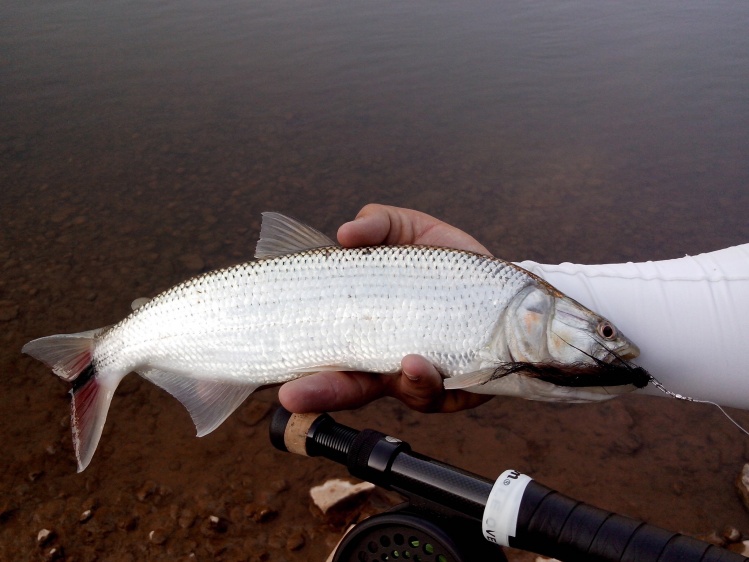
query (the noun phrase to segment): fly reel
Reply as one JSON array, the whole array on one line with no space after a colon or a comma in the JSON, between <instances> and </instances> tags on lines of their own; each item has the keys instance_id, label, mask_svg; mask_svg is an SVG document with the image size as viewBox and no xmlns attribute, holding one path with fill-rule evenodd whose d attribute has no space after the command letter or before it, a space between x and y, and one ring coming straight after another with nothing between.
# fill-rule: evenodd
<instances>
[{"instance_id":1,"label":"fly reel","mask_svg":"<svg viewBox=\"0 0 749 562\"><path fill-rule=\"evenodd\" d=\"M434 518L411 508L407 503L394 510L375 515L358 524L347 533L335 551L333 562L391 562L395 561L422 562L465 562L482 559L502 562L507 561L499 548L486 542L480 534L476 534L467 529L456 529L456 521L442 521L438 523Z\"/></svg>"},{"instance_id":2,"label":"fly reel","mask_svg":"<svg viewBox=\"0 0 749 562\"><path fill-rule=\"evenodd\" d=\"M321 456L346 465L352 475L403 495L409 501L399 508L372 517L355 526L343 539L334 556L334 562L412 561L417 562L464 562L476 560L506 561L500 545L530 551L566 561L585 562L749 562L749 558L703 541L588 505L559 493L514 470L504 470L495 482L415 452L404 441L373 430L359 431L336 422L326 414L292 414L280 408L274 413L270 426L271 441L278 449L308 456Z\"/></svg>"}]
</instances>

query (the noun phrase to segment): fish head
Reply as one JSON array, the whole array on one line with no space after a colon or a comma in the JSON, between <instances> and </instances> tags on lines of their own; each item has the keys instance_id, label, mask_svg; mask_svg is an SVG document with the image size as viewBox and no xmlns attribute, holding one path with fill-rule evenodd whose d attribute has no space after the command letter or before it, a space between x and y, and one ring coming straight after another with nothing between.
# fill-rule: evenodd
<instances>
[{"instance_id":1,"label":"fish head","mask_svg":"<svg viewBox=\"0 0 749 562\"><path fill-rule=\"evenodd\" d=\"M616 328L611 322L555 289L539 278L515 294L505 309L502 323L491 346L491 351L479 370L451 377L444 382L445 389L463 389L475 393L518 396L533 400L579 402L604 400L645 386L652 380L648 372L628 361L640 355L637 346Z\"/></svg>"},{"instance_id":2,"label":"fish head","mask_svg":"<svg viewBox=\"0 0 749 562\"><path fill-rule=\"evenodd\" d=\"M628 362L639 355L639 348L609 321L539 279L518 292L506 309L503 325L495 342L495 349L503 358L495 364L488 362L487 367L475 374L445 384L445 388L456 389L460 388L478 393L512 395L535 400L578 402L603 400L647 385L651 377L645 370Z\"/></svg>"},{"instance_id":3,"label":"fish head","mask_svg":"<svg viewBox=\"0 0 749 562\"><path fill-rule=\"evenodd\" d=\"M639 356L639 348L615 327L613 323L544 283L529 285L518 293L509 307L505 323L504 333L507 338L507 349L510 360L516 362L565 365L582 364L595 365L599 362L610 363L616 360L628 360Z\"/></svg>"},{"instance_id":4,"label":"fish head","mask_svg":"<svg viewBox=\"0 0 749 562\"><path fill-rule=\"evenodd\" d=\"M561 294L552 297L554 301L553 312L550 316L547 333L547 348L552 361L564 364L577 363L595 363L599 361L610 363L616 360L629 360L639 356L639 348L630 340L609 320L590 310L574 300Z\"/></svg>"}]
</instances>

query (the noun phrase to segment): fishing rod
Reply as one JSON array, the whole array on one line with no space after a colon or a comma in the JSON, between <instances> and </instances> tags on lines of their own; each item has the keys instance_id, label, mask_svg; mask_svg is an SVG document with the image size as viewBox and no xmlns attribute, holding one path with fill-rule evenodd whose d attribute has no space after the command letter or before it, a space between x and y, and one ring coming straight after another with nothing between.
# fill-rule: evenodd
<instances>
[{"instance_id":1,"label":"fishing rod","mask_svg":"<svg viewBox=\"0 0 749 562\"><path fill-rule=\"evenodd\" d=\"M746 562L749 558L699 540L591 506L563 495L514 470L505 470L495 482L412 451L408 443L371 429L357 430L337 422L327 414L293 414L280 407L274 413L270 425L270 440L277 449L307 456L321 456L346 466L352 475L406 496L407 503L393 510L370 517L350 530L336 549L333 562L369 562L400 559L418 562L461 562L471 560L506 560L500 547L505 546L537 553L564 561L593 562Z\"/></svg>"}]
</instances>

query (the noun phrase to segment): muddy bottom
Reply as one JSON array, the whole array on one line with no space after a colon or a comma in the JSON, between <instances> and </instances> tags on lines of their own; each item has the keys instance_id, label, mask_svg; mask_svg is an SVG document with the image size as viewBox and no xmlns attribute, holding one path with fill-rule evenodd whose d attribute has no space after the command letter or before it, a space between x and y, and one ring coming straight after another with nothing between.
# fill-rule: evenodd
<instances>
[{"instance_id":1,"label":"muddy bottom","mask_svg":"<svg viewBox=\"0 0 749 562\"><path fill-rule=\"evenodd\" d=\"M16 422L4 436L6 456L0 504L0 559L9 560L133 561L138 560L325 560L349 524L399 503L397 495L378 490L365 502L332 516L324 516L311 502L308 489L331 478L348 476L344 468L324 459L302 457L274 450L268 440L268 420L277 403L275 389L262 390L251 397L223 426L205 438L197 439L188 415L167 393L133 375L126 378L115 397L99 448L88 470L76 475L68 418L66 388L46 373L44 368L24 358L7 365L16 384L12 391L24 400L3 400L3 414ZM451 415L410 413L394 400L386 398L358 411L334 414L337 420L357 428L372 427L407 441L418 451L492 479L506 468L516 468L573 497L672 529L699 536L721 533L727 525L749 533L749 518L734 491L733 481L747 456L746 439L713 408L652 397L629 396L598 405L570 406L534 403L499 397L475 410ZM536 560L534 555L510 551L509 560Z\"/></svg>"},{"instance_id":2,"label":"muddy bottom","mask_svg":"<svg viewBox=\"0 0 749 562\"><path fill-rule=\"evenodd\" d=\"M267 424L278 398L274 387L254 393L217 431L198 439L188 414L174 398L136 375L127 376L115 394L100 444L87 470L77 475L69 424L68 386L40 363L20 354L21 346L32 338L105 326L124 317L133 298L152 295L193 274L248 258L258 225L255 217L237 236L218 237L214 221L193 221L183 227L181 216L124 227L108 237L100 236L121 210L105 205L83 218L72 192L43 228L33 229L33 217L8 216L6 238L0 286L0 403L4 458L0 489L0 560L133 561L137 560L324 561L349 524L401 502L393 493L377 492L364 504L332 518L323 516L310 500L309 489L334 477L346 477L346 470L333 462L278 452L269 443ZM561 405L498 397L478 408L457 414L417 414L385 398L357 411L337 413L336 420L358 429L372 428L408 441L414 450L491 479L512 467L576 499L694 536L721 535L728 526L749 535L749 517L734 489L734 481L749 456L749 440L712 406L657 397L628 395L601 404ZM533 554L509 553L512 561L536 560ZM749 426L749 412L730 411L745 426ZM310 224L324 224L320 217L310 217Z\"/></svg>"},{"instance_id":3,"label":"muddy bottom","mask_svg":"<svg viewBox=\"0 0 749 562\"><path fill-rule=\"evenodd\" d=\"M150 295L192 273L222 265L213 255L227 261L248 253L242 249L197 249L188 254L159 241L136 252L136 244L112 238L90 241L93 253L58 255L44 245L49 236L59 245L62 238L51 228L12 243L0 284L9 296L1 306L2 370L0 398L5 459L0 490L0 560L133 561L137 560L324 561L350 524L402 502L393 492L377 491L364 503L329 518L311 503L309 489L331 478L348 476L345 468L325 459L302 457L274 450L268 438L268 420L278 401L275 387L256 392L220 428L204 438L196 438L189 415L174 398L136 375L128 375L116 392L100 444L88 469L77 475L70 431L68 385L52 375L44 365L20 354L21 346L32 337L105 325L123 317L133 296ZM749 517L734 489L734 481L749 455L747 439L715 407L650 396L628 395L597 405L559 405L498 397L476 409L456 414L417 414L386 398L359 410L334 414L337 420L358 429L373 428L409 442L416 451L491 479L512 467L576 499L694 536L721 535L729 526L749 535ZM534 554L510 552L510 561L536 560ZM35 249L40 261L29 260L21 250L27 244ZM749 427L749 412L731 411L741 423ZM75 223L75 215L67 212L60 220Z\"/></svg>"}]
</instances>

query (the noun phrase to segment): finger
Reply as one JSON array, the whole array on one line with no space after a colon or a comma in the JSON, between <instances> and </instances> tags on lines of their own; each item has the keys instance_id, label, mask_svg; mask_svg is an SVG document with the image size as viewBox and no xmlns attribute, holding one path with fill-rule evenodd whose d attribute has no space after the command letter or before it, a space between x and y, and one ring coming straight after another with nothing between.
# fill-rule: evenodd
<instances>
[{"instance_id":1,"label":"finger","mask_svg":"<svg viewBox=\"0 0 749 562\"><path fill-rule=\"evenodd\" d=\"M442 377L432 363L420 355L407 355L401 362L402 370L400 376L392 378L388 382L387 394L400 400L409 407L415 410L423 412L433 412L440 411L444 400L445 391L442 382Z\"/></svg>"},{"instance_id":2,"label":"finger","mask_svg":"<svg viewBox=\"0 0 749 562\"><path fill-rule=\"evenodd\" d=\"M476 394L463 391L448 391L444 389L442 377L432 363L420 355L407 355L402 361L402 372L400 377L385 380L387 387L387 394L400 400L409 407L420 412L453 412L477 406L491 399L491 395Z\"/></svg>"},{"instance_id":3,"label":"finger","mask_svg":"<svg viewBox=\"0 0 749 562\"><path fill-rule=\"evenodd\" d=\"M395 244L411 244L416 243L426 235L432 228L449 226L430 215L413 210L378 204L368 204L360 210L355 220L345 224L339 230L339 241L345 245L349 241L352 245Z\"/></svg>"},{"instance_id":4,"label":"finger","mask_svg":"<svg viewBox=\"0 0 749 562\"><path fill-rule=\"evenodd\" d=\"M366 206L360 211L355 219L342 225L339 229L337 234L338 240L344 247L356 247L378 245L387 243L391 228L389 213L386 210L385 206L372 204Z\"/></svg>"},{"instance_id":5,"label":"finger","mask_svg":"<svg viewBox=\"0 0 749 562\"><path fill-rule=\"evenodd\" d=\"M320 412L358 408L384 395L384 384L380 376L367 373L333 372L321 372L291 381L281 386L278 394L281 404L288 410L295 413Z\"/></svg>"},{"instance_id":6,"label":"finger","mask_svg":"<svg viewBox=\"0 0 749 562\"><path fill-rule=\"evenodd\" d=\"M418 244L457 248L487 255L492 255L486 248L468 234L427 214L408 209L376 204L369 204L360 211L356 219L341 226L338 232L338 240L344 247L353 247L383 244Z\"/></svg>"}]
</instances>

